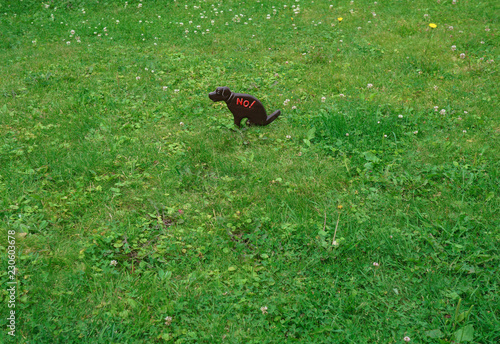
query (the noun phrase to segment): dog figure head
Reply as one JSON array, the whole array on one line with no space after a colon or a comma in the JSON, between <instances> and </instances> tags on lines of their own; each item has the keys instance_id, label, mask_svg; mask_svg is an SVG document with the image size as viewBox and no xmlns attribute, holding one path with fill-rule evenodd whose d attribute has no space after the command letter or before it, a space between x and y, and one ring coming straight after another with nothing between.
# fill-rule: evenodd
<instances>
[{"instance_id":1,"label":"dog figure head","mask_svg":"<svg viewBox=\"0 0 500 344\"><path fill-rule=\"evenodd\" d=\"M221 101L227 101L231 95L231 93L232 93L228 87L217 87L217 89L213 92L209 93L209 97L212 101L216 102Z\"/></svg>"}]
</instances>

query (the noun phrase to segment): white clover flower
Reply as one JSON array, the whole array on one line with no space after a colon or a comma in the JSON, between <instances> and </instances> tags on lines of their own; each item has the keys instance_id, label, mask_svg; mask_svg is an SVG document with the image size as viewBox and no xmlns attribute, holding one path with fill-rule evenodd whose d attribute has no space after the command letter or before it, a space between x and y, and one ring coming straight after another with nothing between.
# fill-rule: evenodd
<instances>
[{"instance_id":1,"label":"white clover flower","mask_svg":"<svg viewBox=\"0 0 500 344\"><path fill-rule=\"evenodd\" d=\"M443 108L440 112L441 115L445 115L446 114L446 110L444 109Z\"/></svg>"},{"instance_id":2,"label":"white clover flower","mask_svg":"<svg viewBox=\"0 0 500 344\"><path fill-rule=\"evenodd\" d=\"M406 336L402 339L406 342L410 342L411 338L410 340L410 337Z\"/></svg>"},{"instance_id":3,"label":"white clover flower","mask_svg":"<svg viewBox=\"0 0 500 344\"><path fill-rule=\"evenodd\" d=\"M434 111L437 112L439 108L438 106L434 106Z\"/></svg>"},{"instance_id":4,"label":"white clover flower","mask_svg":"<svg viewBox=\"0 0 500 344\"><path fill-rule=\"evenodd\" d=\"M467 131L465 130L463 130L463 133L467 133Z\"/></svg>"},{"instance_id":5,"label":"white clover flower","mask_svg":"<svg viewBox=\"0 0 500 344\"><path fill-rule=\"evenodd\" d=\"M347 136L349 136L349 133L344 134Z\"/></svg>"},{"instance_id":6,"label":"white clover flower","mask_svg":"<svg viewBox=\"0 0 500 344\"><path fill-rule=\"evenodd\" d=\"M456 49L456 45L452 45L451 48L452 51L455 51Z\"/></svg>"},{"instance_id":7,"label":"white clover flower","mask_svg":"<svg viewBox=\"0 0 500 344\"><path fill-rule=\"evenodd\" d=\"M418 134L418 131L414 131L413 134L416 134L414 135Z\"/></svg>"},{"instance_id":8,"label":"white clover flower","mask_svg":"<svg viewBox=\"0 0 500 344\"><path fill-rule=\"evenodd\" d=\"M182 122L179 123L180 126L184 126L184 123Z\"/></svg>"},{"instance_id":9,"label":"white clover flower","mask_svg":"<svg viewBox=\"0 0 500 344\"><path fill-rule=\"evenodd\" d=\"M325 102L326 101L326 97L323 96L321 99L321 102Z\"/></svg>"},{"instance_id":10,"label":"white clover flower","mask_svg":"<svg viewBox=\"0 0 500 344\"><path fill-rule=\"evenodd\" d=\"M290 135L286 135L286 139L291 139L291 136Z\"/></svg>"},{"instance_id":11,"label":"white clover flower","mask_svg":"<svg viewBox=\"0 0 500 344\"><path fill-rule=\"evenodd\" d=\"M460 56L461 59L465 59L466 56L465 53L461 53Z\"/></svg>"},{"instance_id":12,"label":"white clover flower","mask_svg":"<svg viewBox=\"0 0 500 344\"><path fill-rule=\"evenodd\" d=\"M293 107L290 109L295 110L298 108L296 106L291 106Z\"/></svg>"},{"instance_id":13,"label":"white clover flower","mask_svg":"<svg viewBox=\"0 0 500 344\"><path fill-rule=\"evenodd\" d=\"M379 267L379 263L377 262L373 262L373 266L378 267Z\"/></svg>"},{"instance_id":14,"label":"white clover flower","mask_svg":"<svg viewBox=\"0 0 500 344\"><path fill-rule=\"evenodd\" d=\"M369 89L373 87L373 84L369 83L368 82L367 87Z\"/></svg>"},{"instance_id":15,"label":"white clover flower","mask_svg":"<svg viewBox=\"0 0 500 344\"><path fill-rule=\"evenodd\" d=\"M138 76L137 75L136 80L140 80L140 76Z\"/></svg>"},{"instance_id":16,"label":"white clover flower","mask_svg":"<svg viewBox=\"0 0 500 344\"><path fill-rule=\"evenodd\" d=\"M165 319L165 325L169 326L172 322L173 318L171 316L167 316Z\"/></svg>"},{"instance_id":17,"label":"white clover flower","mask_svg":"<svg viewBox=\"0 0 500 344\"><path fill-rule=\"evenodd\" d=\"M75 34L75 30L71 30L70 33L72 35L74 35Z\"/></svg>"},{"instance_id":18,"label":"white clover flower","mask_svg":"<svg viewBox=\"0 0 500 344\"><path fill-rule=\"evenodd\" d=\"M341 93L340 95L339 93L339 97L345 97L345 95Z\"/></svg>"},{"instance_id":19,"label":"white clover flower","mask_svg":"<svg viewBox=\"0 0 500 344\"><path fill-rule=\"evenodd\" d=\"M110 263L110 265L115 266L119 263L115 260L112 260Z\"/></svg>"},{"instance_id":20,"label":"white clover flower","mask_svg":"<svg viewBox=\"0 0 500 344\"><path fill-rule=\"evenodd\" d=\"M397 118L403 118L403 115L401 114L397 116L399 117Z\"/></svg>"},{"instance_id":21,"label":"white clover flower","mask_svg":"<svg viewBox=\"0 0 500 344\"><path fill-rule=\"evenodd\" d=\"M267 306L264 306L260 308L260 309L262 313L262 314L266 314L268 313L267 310L268 310Z\"/></svg>"}]
</instances>

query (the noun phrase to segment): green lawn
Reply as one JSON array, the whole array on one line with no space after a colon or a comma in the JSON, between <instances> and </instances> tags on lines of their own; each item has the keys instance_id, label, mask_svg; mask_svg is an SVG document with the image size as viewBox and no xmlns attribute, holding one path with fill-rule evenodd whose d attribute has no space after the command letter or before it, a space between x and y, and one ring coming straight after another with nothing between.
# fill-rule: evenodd
<instances>
[{"instance_id":1,"label":"green lawn","mask_svg":"<svg viewBox=\"0 0 500 344\"><path fill-rule=\"evenodd\" d=\"M446 0L353 1L257 0L239 1L107 0L0 1L0 267L0 342L5 343L458 343L499 343L500 337L500 147L498 3L494 1ZM280 108L282 115L269 126L236 128L224 102L213 103L207 96L219 86L258 97L270 113ZM15 309L15 330L8 327L10 311Z\"/></svg>"}]
</instances>

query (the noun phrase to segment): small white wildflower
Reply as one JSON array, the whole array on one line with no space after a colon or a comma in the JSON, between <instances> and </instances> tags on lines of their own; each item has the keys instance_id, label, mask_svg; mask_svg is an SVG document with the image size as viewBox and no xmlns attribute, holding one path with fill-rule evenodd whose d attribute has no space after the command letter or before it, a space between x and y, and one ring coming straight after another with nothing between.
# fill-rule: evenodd
<instances>
[{"instance_id":1,"label":"small white wildflower","mask_svg":"<svg viewBox=\"0 0 500 344\"><path fill-rule=\"evenodd\" d=\"M291 136L290 135L286 135L286 139L291 139Z\"/></svg>"},{"instance_id":2,"label":"small white wildflower","mask_svg":"<svg viewBox=\"0 0 500 344\"><path fill-rule=\"evenodd\" d=\"M339 93L339 97L345 97L345 95L341 93L340 95Z\"/></svg>"},{"instance_id":3,"label":"small white wildflower","mask_svg":"<svg viewBox=\"0 0 500 344\"><path fill-rule=\"evenodd\" d=\"M402 339L406 342L410 342L411 338L410 340L410 337L406 336Z\"/></svg>"},{"instance_id":4,"label":"small white wildflower","mask_svg":"<svg viewBox=\"0 0 500 344\"><path fill-rule=\"evenodd\" d=\"M171 316L167 316L165 319L165 325L169 326L172 322L173 318Z\"/></svg>"},{"instance_id":5,"label":"small white wildflower","mask_svg":"<svg viewBox=\"0 0 500 344\"><path fill-rule=\"evenodd\" d=\"M434 111L437 112L439 108L438 106L434 106Z\"/></svg>"},{"instance_id":6,"label":"small white wildflower","mask_svg":"<svg viewBox=\"0 0 500 344\"><path fill-rule=\"evenodd\" d=\"M456 45L452 45L451 48L452 51L455 51L456 49Z\"/></svg>"},{"instance_id":7,"label":"small white wildflower","mask_svg":"<svg viewBox=\"0 0 500 344\"><path fill-rule=\"evenodd\" d=\"M75 30L71 30L70 33L72 35L74 35L75 34Z\"/></svg>"},{"instance_id":8,"label":"small white wildflower","mask_svg":"<svg viewBox=\"0 0 500 344\"><path fill-rule=\"evenodd\" d=\"M387 136L388 135L384 134L384 138L387 138Z\"/></svg>"},{"instance_id":9,"label":"small white wildflower","mask_svg":"<svg viewBox=\"0 0 500 344\"><path fill-rule=\"evenodd\" d=\"M141 8L143 6L142 3L139 3L138 6L138 8Z\"/></svg>"},{"instance_id":10,"label":"small white wildflower","mask_svg":"<svg viewBox=\"0 0 500 344\"><path fill-rule=\"evenodd\" d=\"M166 91L168 88L168 86L163 86L163 91Z\"/></svg>"},{"instance_id":11,"label":"small white wildflower","mask_svg":"<svg viewBox=\"0 0 500 344\"><path fill-rule=\"evenodd\" d=\"M184 123L182 122L179 123L180 126L184 126Z\"/></svg>"},{"instance_id":12,"label":"small white wildflower","mask_svg":"<svg viewBox=\"0 0 500 344\"><path fill-rule=\"evenodd\" d=\"M115 266L119 263L115 260L112 260L110 263L110 265Z\"/></svg>"},{"instance_id":13,"label":"small white wildflower","mask_svg":"<svg viewBox=\"0 0 500 344\"><path fill-rule=\"evenodd\" d=\"M283 104L285 106L287 106L290 101L290 99L286 99Z\"/></svg>"},{"instance_id":14,"label":"small white wildflower","mask_svg":"<svg viewBox=\"0 0 500 344\"><path fill-rule=\"evenodd\" d=\"M436 85L432 88L434 88L434 90L438 90L438 86Z\"/></svg>"},{"instance_id":15,"label":"small white wildflower","mask_svg":"<svg viewBox=\"0 0 500 344\"><path fill-rule=\"evenodd\" d=\"M461 53L460 56L461 59L465 59L466 56L465 53Z\"/></svg>"},{"instance_id":16,"label":"small white wildflower","mask_svg":"<svg viewBox=\"0 0 500 344\"><path fill-rule=\"evenodd\" d=\"M369 83L368 82L367 87L369 89L373 87L373 84Z\"/></svg>"},{"instance_id":17,"label":"small white wildflower","mask_svg":"<svg viewBox=\"0 0 500 344\"><path fill-rule=\"evenodd\" d=\"M69 41L67 41L66 44L69 45L72 43Z\"/></svg>"},{"instance_id":18,"label":"small white wildflower","mask_svg":"<svg viewBox=\"0 0 500 344\"><path fill-rule=\"evenodd\" d=\"M293 107L290 109L295 110L298 108L296 106L291 106Z\"/></svg>"},{"instance_id":19,"label":"small white wildflower","mask_svg":"<svg viewBox=\"0 0 500 344\"><path fill-rule=\"evenodd\" d=\"M267 306L264 306L260 308L260 309L262 313L262 314L266 314L268 313L267 310L268 310Z\"/></svg>"},{"instance_id":20,"label":"small white wildflower","mask_svg":"<svg viewBox=\"0 0 500 344\"><path fill-rule=\"evenodd\" d=\"M446 114L446 110L444 109L443 108L440 112L441 115L445 115Z\"/></svg>"},{"instance_id":21,"label":"small white wildflower","mask_svg":"<svg viewBox=\"0 0 500 344\"><path fill-rule=\"evenodd\" d=\"M344 134L347 136L349 136L349 133Z\"/></svg>"},{"instance_id":22,"label":"small white wildflower","mask_svg":"<svg viewBox=\"0 0 500 344\"><path fill-rule=\"evenodd\" d=\"M379 267L379 263L377 262L373 262L373 266L378 267Z\"/></svg>"},{"instance_id":23,"label":"small white wildflower","mask_svg":"<svg viewBox=\"0 0 500 344\"><path fill-rule=\"evenodd\" d=\"M326 97L323 96L321 99L321 102L325 102L326 101Z\"/></svg>"},{"instance_id":24,"label":"small white wildflower","mask_svg":"<svg viewBox=\"0 0 500 344\"><path fill-rule=\"evenodd\" d=\"M403 115L401 114L397 116L399 117L397 118L403 118Z\"/></svg>"},{"instance_id":25,"label":"small white wildflower","mask_svg":"<svg viewBox=\"0 0 500 344\"><path fill-rule=\"evenodd\" d=\"M463 133L467 133L467 131L465 130L463 130Z\"/></svg>"},{"instance_id":26,"label":"small white wildflower","mask_svg":"<svg viewBox=\"0 0 500 344\"><path fill-rule=\"evenodd\" d=\"M137 75L136 80L140 80L140 76L138 76Z\"/></svg>"},{"instance_id":27,"label":"small white wildflower","mask_svg":"<svg viewBox=\"0 0 500 344\"><path fill-rule=\"evenodd\" d=\"M416 134L414 135L418 134L418 131L414 131L413 134Z\"/></svg>"},{"instance_id":28,"label":"small white wildflower","mask_svg":"<svg viewBox=\"0 0 500 344\"><path fill-rule=\"evenodd\" d=\"M178 89L174 89L174 93L179 93L180 90Z\"/></svg>"}]
</instances>

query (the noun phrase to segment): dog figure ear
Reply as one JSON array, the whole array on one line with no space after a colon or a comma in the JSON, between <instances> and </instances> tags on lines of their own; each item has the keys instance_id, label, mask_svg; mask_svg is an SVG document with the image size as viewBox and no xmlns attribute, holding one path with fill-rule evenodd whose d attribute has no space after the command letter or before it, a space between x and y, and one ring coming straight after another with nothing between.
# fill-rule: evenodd
<instances>
[{"instance_id":1,"label":"dog figure ear","mask_svg":"<svg viewBox=\"0 0 500 344\"><path fill-rule=\"evenodd\" d=\"M222 90L222 94L224 98L229 98L229 97L231 94L231 92L229 88L227 87L223 87Z\"/></svg>"}]
</instances>

